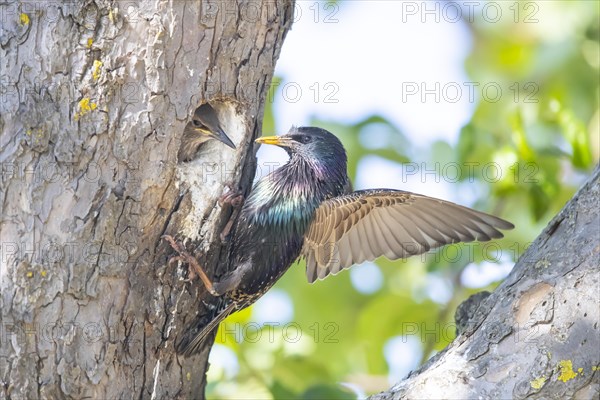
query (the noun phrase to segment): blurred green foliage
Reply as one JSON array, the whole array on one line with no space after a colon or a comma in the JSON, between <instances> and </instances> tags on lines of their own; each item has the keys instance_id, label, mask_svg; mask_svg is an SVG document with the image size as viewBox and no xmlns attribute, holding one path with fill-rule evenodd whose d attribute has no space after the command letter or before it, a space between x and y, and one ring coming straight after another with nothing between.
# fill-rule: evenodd
<instances>
[{"instance_id":1,"label":"blurred green foliage","mask_svg":"<svg viewBox=\"0 0 600 400\"><path fill-rule=\"evenodd\" d=\"M499 165L504 173L492 182L482 168L473 168L474 176L463 175L455 184L456 190L473 186L483 195L475 203L476 208L496 214L515 223L516 227L492 249L503 249L502 261L513 262L571 197L598 161L600 120L599 103L600 32L598 2L579 1L575 2L547 2L538 8L550 20L558 21L563 25L524 22L524 13L517 24L508 17L497 24L489 24L479 18L467 24L473 36L473 48L464 66L473 82L500 82L512 92L495 103L479 99L470 122L462 128L457 145L439 141L427 149L420 149L382 116L372 116L352 126L339 121L314 120L311 124L326 128L339 136L348 151L350 176L355 178L360 160L371 154L395 162L457 163L461 165ZM274 288L285 292L293 301L293 324L262 328L260 340L243 340L239 343L230 335L219 333L217 342L230 348L237 359L239 370L233 373L215 367L209 371L208 398L250 398L351 399L357 396L352 389L368 394L389 388L389 366L383 350L390 339L404 335L416 337L423 362L454 339L453 317L455 308L471 294L483 290L493 290L498 283L475 289L462 286L460 276L469 263L480 264L494 252L483 244L454 245L424 257L392 262L383 258L376 261L384 280L381 288L371 294L359 293L352 284L348 272L312 285L306 283L303 262L293 266ZM390 145L379 149L365 149L358 137L361 130L374 124L394 132ZM427 284L434 278L448 286L453 294L448 302L435 302L427 294ZM249 323L252 315L249 309L228 318L226 325ZM271 102L267 101L264 132L275 132ZM529 12L527 3L521 2L521 13Z\"/></svg>"}]
</instances>

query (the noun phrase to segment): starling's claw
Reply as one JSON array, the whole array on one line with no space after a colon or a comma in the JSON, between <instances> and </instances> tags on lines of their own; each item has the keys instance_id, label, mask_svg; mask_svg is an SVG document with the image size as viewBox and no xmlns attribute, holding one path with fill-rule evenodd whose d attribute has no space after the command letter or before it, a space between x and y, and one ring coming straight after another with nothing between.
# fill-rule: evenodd
<instances>
[{"instance_id":1,"label":"starling's claw","mask_svg":"<svg viewBox=\"0 0 600 400\"><path fill-rule=\"evenodd\" d=\"M199 276L210 294L216 297L221 296L214 288L213 284L197 261L195 257L188 253L187 250L170 235L163 235L161 238L167 241L171 246L179 255L169 259L168 264L171 265L173 261L180 261L188 263L189 273L189 279L192 280L197 276Z\"/></svg>"},{"instance_id":2,"label":"starling's claw","mask_svg":"<svg viewBox=\"0 0 600 400\"><path fill-rule=\"evenodd\" d=\"M179 253L180 253L185 250L182 245L181 245L170 235L165 234L161 236L161 240L162 239L168 242L173 249ZM181 258L177 256L175 257L172 258ZM171 260L168 261L171 262Z\"/></svg>"},{"instance_id":3,"label":"starling's claw","mask_svg":"<svg viewBox=\"0 0 600 400\"><path fill-rule=\"evenodd\" d=\"M171 266L176 262L186 262L185 258L181 256L173 256L167 262L169 267L173 267ZM193 281L196 277L196 274L192 269L188 268L188 279L184 279L184 282L189 282Z\"/></svg>"},{"instance_id":4,"label":"starling's claw","mask_svg":"<svg viewBox=\"0 0 600 400\"><path fill-rule=\"evenodd\" d=\"M218 201L218 205L222 206L229 203L232 207L237 207L241 206L244 200L244 197L241 191L237 190L233 190L228 187L229 190L225 193L221 195Z\"/></svg>"},{"instance_id":5,"label":"starling's claw","mask_svg":"<svg viewBox=\"0 0 600 400\"><path fill-rule=\"evenodd\" d=\"M234 210L227 223L220 234L220 238L222 242L225 242L230 232L234 222L237 218L241 207L245 199L241 191L237 190L231 190L228 185L229 191L225 193L219 198L218 202L221 207L225 204L230 204L234 209Z\"/></svg>"}]
</instances>

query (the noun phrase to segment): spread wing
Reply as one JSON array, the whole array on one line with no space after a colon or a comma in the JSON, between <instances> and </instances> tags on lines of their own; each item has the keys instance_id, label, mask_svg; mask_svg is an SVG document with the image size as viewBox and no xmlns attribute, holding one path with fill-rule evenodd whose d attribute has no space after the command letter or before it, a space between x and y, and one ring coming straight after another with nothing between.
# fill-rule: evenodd
<instances>
[{"instance_id":1,"label":"spread wing","mask_svg":"<svg viewBox=\"0 0 600 400\"><path fill-rule=\"evenodd\" d=\"M498 229L512 229L514 225L497 217L449 202L408 192L388 189L375 189L355 192L330 199L322 203L316 211L314 218L305 235L302 254L306 259L308 281L312 283L317 279L321 279L356 264L371 260L383 255L392 260L424 253L431 249L456 242L485 241L504 236Z\"/></svg>"}]
</instances>

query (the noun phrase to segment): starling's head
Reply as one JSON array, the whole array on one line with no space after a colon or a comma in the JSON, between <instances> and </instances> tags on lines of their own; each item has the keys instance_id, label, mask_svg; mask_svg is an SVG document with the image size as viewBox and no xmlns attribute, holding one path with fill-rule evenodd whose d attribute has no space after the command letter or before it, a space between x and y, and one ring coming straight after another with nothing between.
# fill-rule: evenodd
<instances>
[{"instance_id":1,"label":"starling's head","mask_svg":"<svg viewBox=\"0 0 600 400\"><path fill-rule=\"evenodd\" d=\"M276 145L283 148L290 155L292 163L298 157L318 167L333 168L342 170L345 175L347 159L345 150L341 142L336 136L324 129L315 127L292 127L287 134L280 136L262 137L256 140L257 143Z\"/></svg>"},{"instance_id":2,"label":"starling's head","mask_svg":"<svg viewBox=\"0 0 600 400\"><path fill-rule=\"evenodd\" d=\"M230 147L235 149L235 145L225 133L221 127L216 112L210 105L206 103L197 108L191 120L185 127L182 141L182 145L179 154L180 159L186 161L192 159L201 144L207 141L214 139L219 141Z\"/></svg>"},{"instance_id":3,"label":"starling's head","mask_svg":"<svg viewBox=\"0 0 600 400\"><path fill-rule=\"evenodd\" d=\"M314 127L292 127L288 133L280 136L262 137L256 140L257 143L276 145L283 148L290 156L289 162L258 180L244 206L246 213L260 223L272 223L286 230L290 229L298 235L302 235L319 204L326 199L337 196L350 189L351 185L347 173L347 157L344 147L338 138L326 130Z\"/></svg>"}]
</instances>

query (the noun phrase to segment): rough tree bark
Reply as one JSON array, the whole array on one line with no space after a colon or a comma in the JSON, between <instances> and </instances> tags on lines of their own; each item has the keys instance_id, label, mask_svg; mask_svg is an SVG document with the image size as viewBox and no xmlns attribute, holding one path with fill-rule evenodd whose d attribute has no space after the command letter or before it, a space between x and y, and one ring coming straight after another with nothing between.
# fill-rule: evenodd
<instances>
[{"instance_id":1,"label":"rough tree bark","mask_svg":"<svg viewBox=\"0 0 600 400\"><path fill-rule=\"evenodd\" d=\"M166 257L173 252L159 239L165 232L184 240L195 253L207 254L204 267L215 272L221 245L218 234L232 211L216 204L226 185L247 190L254 172L251 143L261 130L263 105L285 34L292 23L293 1L133 1L89 0L85 1L0 3L1 117L0 121L2 174L0 238L1 275L0 398L190 398L203 396L208 349L190 360L175 357L172 340L201 309L201 285L182 282L183 269L166 267ZM238 146L236 152L218 143L207 143L197 161L179 165L176 158L184 126L197 106L206 101L213 103L229 136Z\"/></svg>"},{"instance_id":2,"label":"rough tree bark","mask_svg":"<svg viewBox=\"0 0 600 400\"><path fill-rule=\"evenodd\" d=\"M480 303L470 318L463 333L443 351L389 391L370 397L374 400L393 399L434 398L466 399L471 398L560 398L597 399L600 394L600 250L600 170L598 166L589 180L532 244L518 261L510 275L492 294Z\"/></svg>"}]
</instances>

